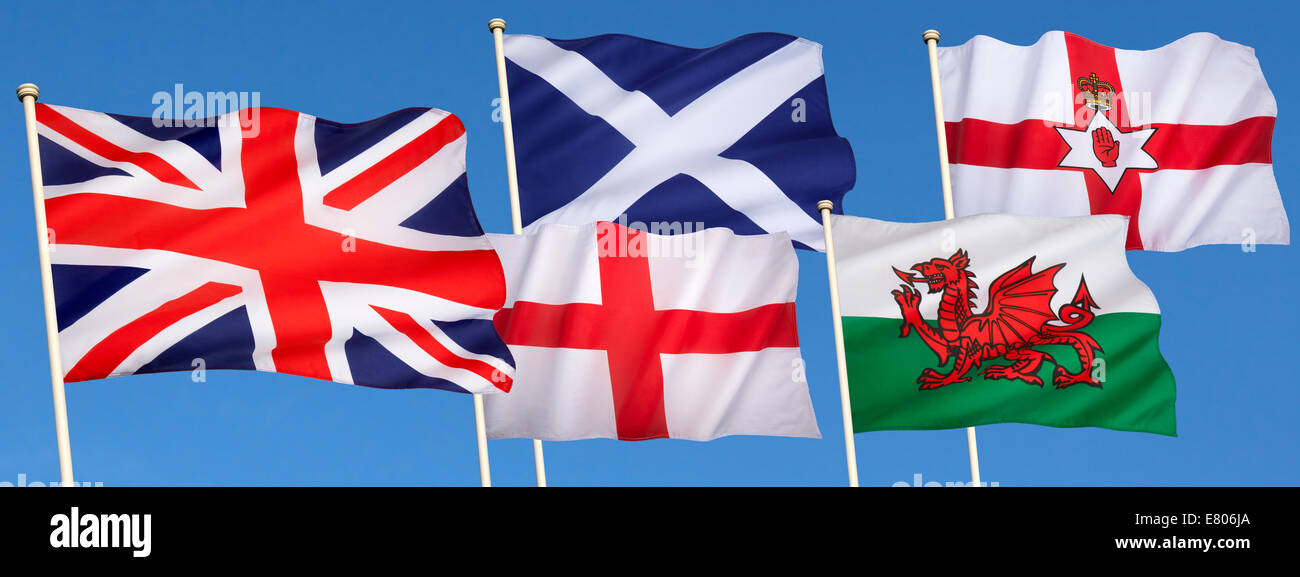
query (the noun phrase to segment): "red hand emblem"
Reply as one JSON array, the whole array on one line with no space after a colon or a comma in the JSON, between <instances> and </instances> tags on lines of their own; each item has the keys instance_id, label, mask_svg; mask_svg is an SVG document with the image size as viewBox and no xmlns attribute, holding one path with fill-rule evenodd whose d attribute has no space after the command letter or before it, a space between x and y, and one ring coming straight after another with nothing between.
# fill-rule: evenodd
<instances>
[{"instance_id":1,"label":"red hand emblem","mask_svg":"<svg viewBox=\"0 0 1300 577\"><path fill-rule=\"evenodd\" d=\"M1094 153L1101 163L1103 167L1115 167L1119 149L1119 142L1115 141L1110 131L1103 127L1099 127L1092 132Z\"/></svg>"}]
</instances>

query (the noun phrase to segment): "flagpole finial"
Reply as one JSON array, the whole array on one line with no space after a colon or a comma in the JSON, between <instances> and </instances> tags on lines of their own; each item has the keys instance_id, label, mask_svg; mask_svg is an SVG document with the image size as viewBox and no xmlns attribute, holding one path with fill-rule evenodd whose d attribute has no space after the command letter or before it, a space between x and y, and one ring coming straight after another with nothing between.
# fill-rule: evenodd
<instances>
[{"instance_id":1,"label":"flagpole finial","mask_svg":"<svg viewBox=\"0 0 1300 577\"><path fill-rule=\"evenodd\" d=\"M499 18L495 18L489 21L489 29L492 31L500 30L504 32L506 25L505 21Z\"/></svg>"},{"instance_id":2,"label":"flagpole finial","mask_svg":"<svg viewBox=\"0 0 1300 577\"><path fill-rule=\"evenodd\" d=\"M940 35L938 31L933 29L929 29L923 32L923 41L928 43L932 40L937 43L940 39Z\"/></svg>"},{"instance_id":3,"label":"flagpole finial","mask_svg":"<svg viewBox=\"0 0 1300 577\"><path fill-rule=\"evenodd\" d=\"M834 206L834 202L827 200L822 200L817 203L817 207L819 211L825 211L832 210Z\"/></svg>"},{"instance_id":4,"label":"flagpole finial","mask_svg":"<svg viewBox=\"0 0 1300 577\"><path fill-rule=\"evenodd\" d=\"M39 94L39 89L35 84L29 83L25 83L17 86L17 96L20 101L24 100L28 95L34 98L37 98Z\"/></svg>"}]
</instances>

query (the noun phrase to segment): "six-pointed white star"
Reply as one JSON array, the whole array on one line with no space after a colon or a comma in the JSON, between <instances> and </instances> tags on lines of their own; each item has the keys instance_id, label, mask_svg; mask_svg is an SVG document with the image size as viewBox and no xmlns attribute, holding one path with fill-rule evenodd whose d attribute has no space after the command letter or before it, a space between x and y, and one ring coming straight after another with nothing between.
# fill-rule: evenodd
<instances>
[{"instance_id":1,"label":"six-pointed white star","mask_svg":"<svg viewBox=\"0 0 1300 577\"><path fill-rule=\"evenodd\" d=\"M1093 170L1113 193L1128 169L1158 169L1157 161L1143 148L1155 131L1155 127L1122 132L1103 114L1094 114L1086 129L1080 130L1056 126L1058 132L1071 149L1058 166ZM1093 147L1094 139L1093 132L1099 128L1103 128L1109 131L1114 141L1119 147L1114 166L1105 167L1095 153Z\"/></svg>"}]
</instances>

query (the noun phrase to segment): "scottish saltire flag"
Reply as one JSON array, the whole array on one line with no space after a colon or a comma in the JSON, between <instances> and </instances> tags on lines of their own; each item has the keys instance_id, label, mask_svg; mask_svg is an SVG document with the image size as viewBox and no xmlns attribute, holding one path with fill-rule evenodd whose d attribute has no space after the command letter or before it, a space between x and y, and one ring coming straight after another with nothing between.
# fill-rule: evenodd
<instances>
[{"instance_id":1,"label":"scottish saltire flag","mask_svg":"<svg viewBox=\"0 0 1300 577\"><path fill-rule=\"evenodd\" d=\"M502 264L483 234L469 200L465 172L465 130L457 117L435 109L407 109L359 124L341 124L283 109L256 108L173 127L159 126L155 120L37 104L37 120L50 234L60 347L66 381L81 381L112 376L203 368L261 370L384 388L430 388L474 392L509 390L514 363L490 320L506 298Z\"/></svg>"},{"instance_id":2,"label":"scottish saltire flag","mask_svg":"<svg viewBox=\"0 0 1300 577\"><path fill-rule=\"evenodd\" d=\"M786 34L749 34L710 48L692 49L624 35L606 35L574 40L558 40L526 35L506 35L505 44L523 222L533 232L542 224L581 224L618 220L647 223L655 233L679 234L689 225L728 228L741 235L787 231L798 246L825 249L816 202L827 199L839 203L857 176L849 142L837 135L831 121L819 44ZM654 228L655 223L677 223L680 227Z\"/></svg>"}]
</instances>

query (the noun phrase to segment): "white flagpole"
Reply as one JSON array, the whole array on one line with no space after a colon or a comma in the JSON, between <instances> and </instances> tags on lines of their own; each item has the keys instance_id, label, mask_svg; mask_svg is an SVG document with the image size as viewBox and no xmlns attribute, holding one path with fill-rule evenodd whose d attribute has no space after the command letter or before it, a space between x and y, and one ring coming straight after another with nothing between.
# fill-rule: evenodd
<instances>
[{"instance_id":1,"label":"white flagpole","mask_svg":"<svg viewBox=\"0 0 1300 577\"><path fill-rule=\"evenodd\" d=\"M850 403L844 341L841 320L837 273L830 215L834 204L829 199L818 202L817 207L822 215L831 299L833 322L833 331L835 342L845 441L846 456L850 488L859 486L851 407Z\"/></svg>"},{"instance_id":2,"label":"white flagpole","mask_svg":"<svg viewBox=\"0 0 1300 577\"><path fill-rule=\"evenodd\" d=\"M940 35L938 31L931 29L923 32L923 39L927 45L928 50L936 123L942 189L945 215L945 219L954 219L954 210L943 106L937 52L937 45ZM980 474L975 427L967 427L966 431L972 486L980 486Z\"/></svg>"},{"instance_id":3,"label":"white flagpole","mask_svg":"<svg viewBox=\"0 0 1300 577\"><path fill-rule=\"evenodd\" d=\"M501 121L503 126L507 167L507 178L514 234L522 234L522 221L519 200L513 134L503 42L503 35L506 24L504 19L490 19L489 26L494 38L495 52L500 98ZM534 439L533 445L537 487L545 487L547 483L542 440Z\"/></svg>"},{"instance_id":4,"label":"white flagpole","mask_svg":"<svg viewBox=\"0 0 1300 577\"><path fill-rule=\"evenodd\" d=\"M74 486L63 371L58 339L58 332L49 251L48 227L46 218L41 167L36 122L35 104L39 91L37 85L26 83L17 87L17 95L24 108L35 214L47 340L55 419L58 456L60 471L61 486Z\"/></svg>"},{"instance_id":5,"label":"white flagpole","mask_svg":"<svg viewBox=\"0 0 1300 577\"><path fill-rule=\"evenodd\" d=\"M478 453L481 487L491 487L491 480L489 460L485 427L484 405L482 395L475 393L473 396L473 403L475 419L477 448Z\"/></svg>"}]
</instances>

